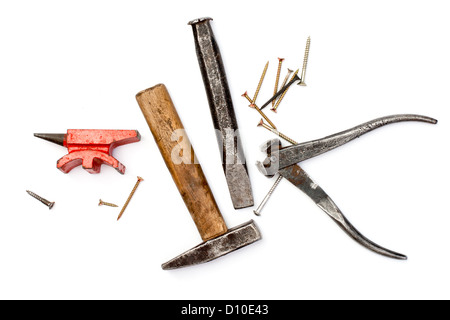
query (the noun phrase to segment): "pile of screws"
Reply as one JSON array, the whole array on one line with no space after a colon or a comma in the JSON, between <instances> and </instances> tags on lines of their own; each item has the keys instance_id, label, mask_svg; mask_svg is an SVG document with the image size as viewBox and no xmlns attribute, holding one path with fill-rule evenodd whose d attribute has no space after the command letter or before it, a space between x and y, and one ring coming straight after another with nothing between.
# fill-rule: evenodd
<instances>
[{"instance_id":1,"label":"pile of screws","mask_svg":"<svg viewBox=\"0 0 450 320\"><path fill-rule=\"evenodd\" d=\"M270 131L291 144L297 144L297 142L278 131L277 127L275 125L262 110L268 105L271 104L272 106L271 110L276 113L279 106L291 85L298 80L300 86L306 86L305 80L307 61L308 61L310 46L310 37L307 37L305 52L304 54L303 65L300 77L298 76L299 68L295 71L289 81L288 80L293 71L288 68L287 73L281 85L281 89L279 89L279 82L282 66L284 59L282 58L278 58L278 65L275 82L273 97L266 102L261 108L256 105L256 100L257 98L268 68L269 62L266 63L253 98L250 97L246 91L242 96L247 99L250 104L249 106L257 111L262 117L258 125ZM280 182L283 177L279 176L261 203L256 210L254 210L255 215L259 216L262 209ZM265 119L268 124L264 123Z\"/></svg>"}]
</instances>

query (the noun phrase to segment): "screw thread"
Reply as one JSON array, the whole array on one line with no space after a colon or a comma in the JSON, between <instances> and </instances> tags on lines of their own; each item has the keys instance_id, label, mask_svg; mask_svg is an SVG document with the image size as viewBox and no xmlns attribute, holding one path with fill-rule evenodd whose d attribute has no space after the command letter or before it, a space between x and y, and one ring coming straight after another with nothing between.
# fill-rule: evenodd
<instances>
[{"instance_id":1,"label":"screw thread","mask_svg":"<svg viewBox=\"0 0 450 320\"><path fill-rule=\"evenodd\" d=\"M298 144L297 142L290 138L285 135L277 130L272 128L268 125L266 124L261 120L258 126L261 126L265 128L275 134L287 141L291 143L292 144Z\"/></svg>"},{"instance_id":2,"label":"screw thread","mask_svg":"<svg viewBox=\"0 0 450 320\"><path fill-rule=\"evenodd\" d=\"M274 107L273 108L275 112L276 110L286 94L290 87L288 87L282 94L276 103ZM297 69L294 73L292 77L291 78L292 81L297 75L299 71L299 69Z\"/></svg>"},{"instance_id":3,"label":"screw thread","mask_svg":"<svg viewBox=\"0 0 450 320\"><path fill-rule=\"evenodd\" d=\"M120 219L129 203L135 192L138 186L143 179L140 177L138 177L138 180L132 190L124 205L121 210L117 219L118 220Z\"/></svg>"},{"instance_id":4,"label":"screw thread","mask_svg":"<svg viewBox=\"0 0 450 320\"><path fill-rule=\"evenodd\" d=\"M304 83L305 76L306 72L307 63L309 55L310 45L310 37L308 37L306 44L304 56L302 71L301 76L301 82Z\"/></svg>"},{"instance_id":5,"label":"screw thread","mask_svg":"<svg viewBox=\"0 0 450 320\"><path fill-rule=\"evenodd\" d=\"M53 207L54 203L54 202L49 201L46 199L45 199L31 191L27 190L25 191L34 198L38 200L42 203L49 207L50 210Z\"/></svg>"},{"instance_id":6,"label":"screw thread","mask_svg":"<svg viewBox=\"0 0 450 320\"><path fill-rule=\"evenodd\" d=\"M254 210L254 214L259 216L263 208L271 196L278 185L281 181L283 177L280 175L277 179L274 184L264 198L256 210Z\"/></svg>"},{"instance_id":7,"label":"screw thread","mask_svg":"<svg viewBox=\"0 0 450 320\"><path fill-rule=\"evenodd\" d=\"M112 207L119 207L115 204L103 201L100 199L99 202L98 206L99 204L99 206L104 205Z\"/></svg>"},{"instance_id":8,"label":"screw thread","mask_svg":"<svg viewBox=\"0 0 450 320\"><path fill-rule=\"evenodd\" d=\"M274 91L273 95L275 95L278 90L278 87L280 75L281 71L282 63L284 59L282 58L278 58L279 60L279 62L276 77L274 89ZM272 106L274 106L275 102L276 101L272 101Z\"/></svg>"},{"instance_id":9,"label":"screw thread","mask_svg":"<svg viewBox=\"0 0 450 320\"><path fill-rule=\"evenodd\" d=\"M258 95L263 81L265 77L266 72L268 67L269 62L267 62L265 66L262 74L259 81L256 91L252 100L251 99L251 103L253 103L255 102Z\"/></svg>"},{"instance_id":10,"label":"screw thread","mask_svg":"<svg viewBox=\"0 0 450 320\"><path fill-rule=\"evenodd\" d=\"M252 100L248 95L246 91L245 93L241 95L244 97L252 104Z\"/></svg>"}]
</instances>

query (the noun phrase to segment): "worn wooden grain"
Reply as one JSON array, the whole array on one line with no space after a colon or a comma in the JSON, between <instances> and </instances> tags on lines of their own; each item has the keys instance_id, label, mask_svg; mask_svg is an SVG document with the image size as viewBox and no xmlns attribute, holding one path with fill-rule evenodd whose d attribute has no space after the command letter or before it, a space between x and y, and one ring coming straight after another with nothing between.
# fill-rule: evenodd
<instances>
[{"instance_id":1,"label":"worn wooden grain","mask_svg":"<svg viewBox=\"0 0 450 320\"><path fill-rule=\"evenodd\" d=\"M205 177L200 164L196 163L193 148L189 148L190 144L189 139L186 134L180 138L178 129L185 130L166 88L162 83L140 92L135 96L154 137L160 151L178 189L192 217L203 240L211 239L227 232L227 228L224 220L219 210L211 190Z\"/></svg>"}]
</instances>

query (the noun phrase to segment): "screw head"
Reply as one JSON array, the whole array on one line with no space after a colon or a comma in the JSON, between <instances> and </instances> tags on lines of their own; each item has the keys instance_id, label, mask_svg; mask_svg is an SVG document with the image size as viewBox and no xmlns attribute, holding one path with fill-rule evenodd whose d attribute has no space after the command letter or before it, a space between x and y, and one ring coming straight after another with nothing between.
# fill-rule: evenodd
<instances>
[{"instance_id":1,"label":"screw head","mask_svg":"<svg viewBox=\"0 0 450 320\"><path fill-rule=\"evenodd\" d=\"M54 207L55 202L50 202L48 205L49 210L52 209L53 205Z\"/></svg>"}]
</instances>

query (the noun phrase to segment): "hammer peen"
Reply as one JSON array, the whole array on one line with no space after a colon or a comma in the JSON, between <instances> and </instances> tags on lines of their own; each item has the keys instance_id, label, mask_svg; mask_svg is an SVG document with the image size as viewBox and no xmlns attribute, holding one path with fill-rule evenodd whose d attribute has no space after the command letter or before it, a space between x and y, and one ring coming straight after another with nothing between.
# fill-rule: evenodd
<instances>
[{"instance_id":1,"label":"hammer peen","mask_svg":"<svg viewBox=\"0 0 450 320\"><path fill-rule=\"evenodd\" d=\"M210 261L261 239L260 233L253 220L231 229L228 229L222 216L200 165L196 160L194 153L181 121L166 88L162 83L140 92L136 96L137 101L154 137L162 156L201 236L203 242L199 245L178 256L162 265L163 270L173 269L202 263Z\"/></svg>"}]
</instances>

